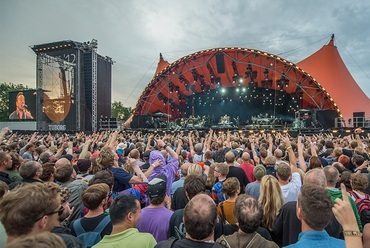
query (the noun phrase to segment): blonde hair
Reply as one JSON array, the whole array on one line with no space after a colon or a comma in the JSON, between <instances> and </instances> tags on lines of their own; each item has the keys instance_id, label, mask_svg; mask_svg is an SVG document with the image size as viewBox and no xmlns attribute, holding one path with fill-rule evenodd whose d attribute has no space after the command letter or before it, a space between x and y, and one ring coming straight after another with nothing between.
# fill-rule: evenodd
<instances>
[{"instance_id":1,"label":"blonde hair","mask_svg":"<svg viewBox=\"0 0 370 248\"><path fill-rule=\"evenodd\" d=\"M215 164L213 164L215 163L211 164L209 170L206 181L206 187L208 188L212 188L212 187L215 183L216 179L214 175Z\"/></svg>"},{"instance_id":2,"label":"blonde hair","mask_svg":"<svg viewBox=\"0 0 370 248\"><path fill-rule=\"evenodd\" d=\"M109 168L113 166L114 164L114 154L111 148L108 147L104 147L99 153L98 157L97 157L96 161L98 165L105 168Z\"/></svg>"},{"instance_id":3,"label":"blonde hair","mask_svg":"<svg viewBox=\"0 0 370 248\"><path fill-rule=\"evenodd\" d=\"M369 183L366 175L361 173L353 173L352 175L351 173L350 181L352 188L352 190L356 190L362 192L364 192L368 186Z\"/></svg>"},{"instance_id":4,"label":"blonde hair","mask_svg":"<svg viewBox=\"0 0 370 248\"><path fill-rule=\"evenodd\" d=\"M272 226L275 219L280 209L284 204L284 200L280 186L277 179L271 175L265 175L261 181L259 202L262 206L264 215L263 216L262 225L270 231L272 231Z\"/></svg>"},{"instance_id":5,"label":"blonde hair","mask_svg":"<svg viewBox=\"0 0 370 248\"><path fill-rule=\"evenodd\" d=\"M213 164L215 165L215 167L214 169L215 171L217 166L217 171L223 176L227 176L229 172L229 166L227 164L223 163L217 163Z\"/></svg>"},{"instance_id":6,"label":"blonde hair","mask_svg":"<svg viewBox=\"0 0 370 248\"><path fill-rule=\"evenodd\" d=\"M266 157L265 162L267 166L275 165L276 163L276 157L271 155L270 155Z\"/></svg>"},{"instance_id":7,"label":"blonde hair","mask_svg":"<svg viewBox=\"0 0 370 248\"><path fill-rule=\"evenodd\" d=\"M135 148L136 149L131 150L128 155L128 159L129 158L139 159L140 158L140 154L139 150ZM123 168L123 169L130 174L134 174L134 171L132 167L130 166L129 161L127 158L125 165L124 163Z\"/></svg>"},{"instance_id":8,"label":"blonde hair","mask_svg":"<svg viewBox=\"0 0 370 248\"><path fill-rule=\"evenodd\" d=\"M33 235L21 236L15 239L11 243L6 246L8 248L26 248L30 247L47 248L62 248L67 247L62 239L62 238L55 234L48 232L42 232Z\"/></svg>"},{"instance_id":9,"label":"blonde hair","mask_svg":"<svg viewBox=\"0 0 370 248\"><path fill-rule=\"evenodd\" d=\"M190 165L189 166L187 171L187 175L197 175L202 177L203 173L202 167L199 165L195 163L194 163Z\"/></svg>"},{"instance_id":10,"label":"blonde hair","mask_svg":"<svg viewBox=\"0 0 370 248\"><path fill-rule=\"evenodd\" d=\"M41 183L36 182L21 185L21 186L14 189L5 195L0 202L0 220L3 224L8 235L11 236L22 236L31 233L34 226L35 222L39 221L42 217L54 211L60 204L60 198L58 198L60 188L54 184L47 186Z\"/></svg>"}]
</instances>

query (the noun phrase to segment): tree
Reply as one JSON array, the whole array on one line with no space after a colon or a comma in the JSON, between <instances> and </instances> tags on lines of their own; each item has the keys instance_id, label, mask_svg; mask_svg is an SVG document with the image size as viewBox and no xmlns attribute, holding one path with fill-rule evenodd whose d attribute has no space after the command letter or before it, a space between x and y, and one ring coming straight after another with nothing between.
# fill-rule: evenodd
<instances>
[{"instance_id":1,"label":"tree","mask_svg":"<svg viewBox=\"0 0 370 248\"><path fill-rule=\"evenodd\" d=\"M133 111L134 110L130 107L124 107L122 102L120 101L114 101L112 104L112 117L118 118L116 119L121 121L125 122L131 115Z\"/></svg>"},{"instance_id":2,"label":"tree","mask_svg":"<svg viewBox=\"0 0 370 248\"><path fill-rule=\"evenodd\" d=\"M5 83L0 83L0 121L8 121L9 111L9 92L13 91L22 90L27 90L28 88L28 86L24 86L23 84L19 84L9 83L3 82Z\"/></svg>"}]
</instances>

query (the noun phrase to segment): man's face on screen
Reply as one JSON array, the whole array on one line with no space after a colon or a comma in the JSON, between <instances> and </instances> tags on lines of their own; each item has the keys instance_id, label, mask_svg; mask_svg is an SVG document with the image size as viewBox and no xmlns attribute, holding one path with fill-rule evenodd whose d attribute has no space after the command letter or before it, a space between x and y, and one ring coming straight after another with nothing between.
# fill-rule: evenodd
<instances>
[{"instance_id":1,"label":"man's face on screen","mask_svg":"<svg viewBox=\"0 0 370 248\"><path fill-rule=\"evenodd\" d=\"M24 95L19 95L17 99L16 104L17 109L23 110L24 108L25 103L25 99Z\"/></svg>"}]
</instances>

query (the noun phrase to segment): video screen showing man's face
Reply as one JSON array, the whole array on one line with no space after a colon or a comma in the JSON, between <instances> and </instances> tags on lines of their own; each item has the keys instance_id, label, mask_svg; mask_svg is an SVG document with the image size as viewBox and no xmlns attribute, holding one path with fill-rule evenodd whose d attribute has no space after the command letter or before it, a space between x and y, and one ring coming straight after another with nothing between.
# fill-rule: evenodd
<instances>
[{"instance_id":1,"label":"video screen showing man's face","mask_svg":"<svg viewBox=\"0 0 370 248\"><path fill-rule=\"evenodd\" d=\"M35 111L36 111L35 104L36 96L35 91L30 90L32 91L14 92L10 92L9 95L9 99L10 105L9 107L10 111L15 110L9 114L9 120L32 120L34 119Z\"/></svg>"}]
</instances>

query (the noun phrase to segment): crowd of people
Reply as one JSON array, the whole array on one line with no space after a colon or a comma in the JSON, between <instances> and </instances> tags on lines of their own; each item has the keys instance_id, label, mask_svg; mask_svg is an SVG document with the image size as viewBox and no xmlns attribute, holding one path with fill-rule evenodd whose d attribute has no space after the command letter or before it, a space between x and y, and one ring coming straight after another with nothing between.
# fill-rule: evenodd
<instances>
[{"instance_id":1,"label":"crowd of people","mask_svg":"<svg viewBox=\"0 0 370 248\"><path fill-rule=\"evenodd\" d=\"M287 133L252 133L221 131L202 131L140 132L132 131L64 134L66 133L10 133L7 128L2 128L0 135L0 247L111 247L320 247L370 247L370 136L359 129L344 137L335 137L331 134L317 134L292 137Z\"/></svg>"}]
</instances>

